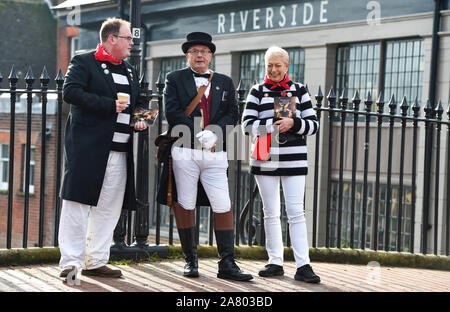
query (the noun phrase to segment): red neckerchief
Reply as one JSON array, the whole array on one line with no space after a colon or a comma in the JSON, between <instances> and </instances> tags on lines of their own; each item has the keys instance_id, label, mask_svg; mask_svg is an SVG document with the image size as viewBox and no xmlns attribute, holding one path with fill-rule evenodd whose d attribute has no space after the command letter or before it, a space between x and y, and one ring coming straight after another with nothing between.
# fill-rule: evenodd
<instances>
[{"instance_id":1,"label":"red neckerchief","mask_svg":"<svg viewBox=\"0 0 450 312\"><path fill-rule=\"evenodd\" d=\"M103 61L108 61L121 64L122 62L122 60L115 59L106 49L100 42L97 47L96 51L94 55L96 60Z\"/></svg>"},{"instance_id":2,"label":"red neckerchief","mask_svg":"<svg viewBox=\"0 0 450 312\"><path fill-rule=\"evenodd\" d=\"M286 72L284 79L281 81L277 83L276 83L269 79L267 75L265 76L264 83L270 86L270 90L272 90L278 87L281 87L285 89L290 89L290 86L286 83L290 81L290 78L289 78L287 73Z\"/></svg>"}]
</instances>

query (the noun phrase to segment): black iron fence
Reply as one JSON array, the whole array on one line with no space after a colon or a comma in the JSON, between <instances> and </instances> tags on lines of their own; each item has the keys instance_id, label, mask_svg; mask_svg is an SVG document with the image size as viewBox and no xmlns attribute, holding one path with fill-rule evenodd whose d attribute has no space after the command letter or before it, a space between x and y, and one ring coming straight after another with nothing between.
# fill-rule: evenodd
<instances>
[{"instance_id":1,"label":"black iron fence","mask_svg":"<svg viewBox=\"0 0 450 312\"><path fill-rule=\"evenodd\" d=\"M411 106L404 98L399 104L392 96L386 106L381 94L375 104L369 92L363 102L357 91L350 104L346 92L337 100L332 87L326 98L328 106L323 105L324 96L319 86L315 101L315 108L320 124L319 134L308 139L310 171L308 181L312 181L305 195L306 208L312 212L306 218L312 218L312 247L356 248L376 250L380 249L450 255L450 202L447 197L450 192L450 158L448 154L450 143L450 110L447 110L447 120L443 120L444 110L440 102L434 109L430 103L421 108L416 100ZM19 80L13 67L8 78L9 88L0 89L0 104L3 95L8 95L8 109L2 111L0 106L0 117L3 122L0 130L9 134L8 142L0 135L0 143L8 144L8 157L2 158L2 178L7 177L7 189L0 192L0 210L6 221L0 222L0 234L4 233L5 248L12 248L13 233L21 233L22 248L31 247L29 233L37 233L34 246L57 245L60 208L59 192L61 172L63 102L62 95L63 76L60 70L55 80L56 89L48 89L50 79L45 69L39 79L41 88L33 89L35 80L30 69L25 77L26 89L16 89ZM137 189L138 211L122 213L114 234L113 253L126 254L161 252L161 211L166 208L156 203L154 194L159 183L160 163L155 163L155 176L149 178L149 152L154 149L147 130L138 136L137 161ZM248 161L239 159L232 161L229 170L234 179L232 193L236 229L235 244L264 245L264 220L256 184L252 176L247 173ZM162 109L163 78L161 74L156 83L157 92L151 92L145 73L140 82L141 96L147 106L152 103ZM209 208L209 217L201 221L200 212L205 207L197 207L197 232L200 236L200 226L208 229L208 244L214 244L212 214ZM48 135L48 94L56 94L56 112L52 117L56 125L55 134ZM32 119L34 94L38 96L40 108L39 120L40 130L33 129ZM16 103L20 94L26 94L26 114L16 115ZM246 89L239 83L237 90L240 117L244 107ZM39 220L29 229L30 201L38 201L38 211L31 214ZM174 245L174 218L169 214L168 243ZM15 164L19 144L23 145L23 166ZM158 122L150 131L162 132L163 126L162 118L158 118ZM285 243L289 246L289 228L284 221ZM18 143L16 133L25 132L24 140ZM29 188L31 176L36 187L32 195ZM155 224L153 237L149 240L151 221ZM31 154L33 144L35 153L33 172ZM34 132L40 133L39 140L32 137ZM27 122L15 125L21 117ZM154 187L150 187L150 179L155 180ZM21 219L22 226L18 225L17 218ZM3 79L0 74L0 88Z\"/></svg>"}]
</instances>

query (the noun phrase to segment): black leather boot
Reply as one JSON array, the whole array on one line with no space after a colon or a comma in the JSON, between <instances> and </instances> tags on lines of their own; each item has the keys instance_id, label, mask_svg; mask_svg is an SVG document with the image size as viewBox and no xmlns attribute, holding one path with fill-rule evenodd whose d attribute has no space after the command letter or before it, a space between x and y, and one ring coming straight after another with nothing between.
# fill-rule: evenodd
<instances>
[{"instance_id":1,"label":"black leather boot","mask_svg":"<svg viewBox=\"0 0 450 312\"><path fill-rule=\"evenodd\" d=\"M196 230L194 226L189 228L178 228L178 232L183 252L185 256L186 266L185 264L183 275L187 277L199 277L198 266L198 261L196 240L195 236Z\"/></svg>"},{"instance_id":2,"label":"black leather boot","mask_svg":"<svg viewBox=\"0 0 450 312\"><path fill-rule=\"evenodd\" d=\"M246 274L242 272L235 262L234 257L234 230L215 230L218 252L221 258L218 264L218 272L217 277L219 278L232 280L239 281L248 281L254 278L251 274Z\"/></svg>"}]
</instances>

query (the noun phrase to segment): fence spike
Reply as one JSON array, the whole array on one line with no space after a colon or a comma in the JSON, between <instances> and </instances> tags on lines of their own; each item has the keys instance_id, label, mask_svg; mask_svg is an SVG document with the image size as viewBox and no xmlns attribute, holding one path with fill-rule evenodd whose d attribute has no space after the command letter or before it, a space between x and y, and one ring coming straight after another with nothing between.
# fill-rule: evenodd
<instances>
[{"instance_id":1,"label":"fence spike","mask_svg":"<svg viewBox=\"0 0 450 312\"><path fill-rule=\"evenodd\" d=\"M377 112L380 114L382 114L384 111L384 97L383 90L381 90L377 101L376 104L378 108Z\"/></svg>"},{"instance_id":2,"label":"fence spike","mask_svg":"<svg viewBox=\"0 0 450 312\"><path fill-rule=\"evenodd\" d=\"M40 80L41 84L46 85L48 84L50 79L45 65L44 66L43 71L40 77Z\"/></svg>"},{"instance_id":3,"label":"fence spike","mask_svg":"<svg viewBox=\"0 0 450 312\"><path fill-rule=\"evenodd\" d=\"M414 113L413 116L417 118L418 116L419 118L420 112L420 105L419 105L417 96L416 95L414 102L412 106L412 109Z\"/></svg>"},{"instance_id":4,"label":"fence spike","mask_svg":"<svg viewBox=\"0 0 450 312\"><path fill-rule=\"evenodd\" d=\"M33 84L35 80L32 69L31 64L29 67L26 75L25 78L26 83L28 86L29 87Z\"/></svg>"},{"instance_id":5,"label":"fence spike","mask_svg":"<svg viewBox=\"0 0 450 312\"><path fill-rule=\"evenodd\" d=\"M427 118L431 119L433 116L433 109L432 107L429 99L427 99L427 102L424 108L425 116Z\"/></svg>"},{"instance_id":6,"label":"fence spike","mask_svg":"<svg viewBox=\"0 0 450 312\"><path fill-rule=\"evenodd\" d=\"M359 111L359 106L361 101L360 97L359 92L360 91L356 90L354 95L352 99L353 104L353 108L355 111Z\"/></svg>"},{"instance_id":7,"label":"fence spike","mask_svg":"<svg viewBox=\"0 0 450 312\"><path fill-rule=\"evenodd\" d=\"M316 96L317 97L322 97L323 99L323 94L321 88L321 87L319 84L318 92Z\"/></svg>"},{"instance_id":8,"label":"fence spike","mask_svg":"<svg viewBox=\"0 0 450 312\"><path fill-rule=\"evenodd\" d=\"M147 77L146 70L143 70L143 73L140 80L140 86L143 88L147 89L149 85L149 83Z\"/></svg>"},{"instance_id":9,"label":"fence spike","mask_svg":"<svg viewBox=\"0 0 450 312\"><path fill-rule=\"evenodd\" d=\"M437 119L441 120L442 119L442 115L444 110L443 111L443 107L441 103L441 100L439 99L438 103L435 109L435 112L437 116Z\"/></svg>"},{"instance_id":10,"label":"fence spike","mask_svg":"<svg viewBox=\"0 0 450 312\"><path fill-rule=\"evenodd\" d=\"M407 112L409 108L409 105L408 105L406 96L404 96L401 103L400 107L402 111L402 115L405 116L407 115Z\"/></svg>"},{"instance_id":11,"label":"fence spike","mask_svg":"<svg viewBox=\"0 0 450 312\"><path fill-rule=\"evenodd\" d=\"M158 77L158 78L155 84L157 87L163 85L164 85L164 80L163 76L162 71L160 71Z\"/></svg>"},{"instance_id":12,"label":"fence spike","mask_svg":"<svg viewBox=\"0 0 450 312\"><path fill-rule=\"evenodd\" d=\"M64 77L62 73L61 69L59 69L58 73L55 79L55 80L58 85L61 84L61 86L64 81Z\"/></svg>"},{"instance_id":13,"label":"fence spike","mask_svg":"<svg viewBox=\"0 0 450 312\"><path fill-rule=\"evenodd\" d=\"M370 91L368 91L366 96L366 100L364 101L365 105L365 109L368 113L369 112L371 111L372 103L373 103L372 96Z\"/></svg>"},{"instance_id":14,"label":"fence spike","mask_svg":"<svg viewBox=\"0 0 450 312\"><path fill-rule=\"evenodd\" d=\"M320 85L319 86L318 91L316 97L315 95L316 102L316 106L320 108L322 105L323 95Z\"/></svg>"},{"instance_id":15,"label":"fence spike","mask_svg":"<svg viewBox=\"0 0 450 312\"><path fill-rule=\"evenodd\" d=\"M384 104L384 94L383 90L381 90L378 97L377 102L377 104Z\"/></svg>"},{"instance_id":16,"label":"fence spike","mask_svg":"<svg viewBox=\"0 0 450 312\"><path fill-rule=\"evenodd\" d=\"M332 86L327 97L327 99L336 99L336 96L333 88Z\"/></svg>"},{"instance_id":17,"label":"fence spike","mask_svg":"<svg viewBox=\"0 0 450 312\"><path fill-rule=\"evenodd\" d=\"M360 97L359 92L360 91L356 90L354 95L352 99L353 103L355 101L361 101Z\"/></svg>"},{"instance_id":18,"label":"fence spike","mask_svg":"<svg viewBox=\"0 0 450 312\"><path fill-rule=\"evenodd\" d=\"M390 114L393 115L396 113L397 104L395 99L395 95L393 93L389 101L388 105L390 109Z\"/></svg>"},{"instance_id":19,"label":"fence spike","mask_svg":"<svg viewBox=\"0 0 450 312\"><path fill-rule=\"evenodd\" d=\"M18 79L18 78L14 65L12 65L12 66L9 77L8 78L9 82L12 84L13 84L17 83Z\"/></svg>"},{"instance_id":20,"label":"fence spike","mask_svg":"<svg viewBox=\"0 0 450 312\"><path fill-rule=\"evenodd\" d=\"M243 97L243 96L247 90L245 89L244 82L241 80L240 79L238 84L237 91L237 92L239 96Z\"/></svg>"},{"instance_id":21,"label":"fence spike","mask_svg":"<svg viewBox=\"0 0 450 312\"><path fill-rule=\"evenodd\" d=\"M370 90L367 92L366 98L366 102L370 101L371 103L372 101L372 96Z\"/></svg>"}]
</instances>

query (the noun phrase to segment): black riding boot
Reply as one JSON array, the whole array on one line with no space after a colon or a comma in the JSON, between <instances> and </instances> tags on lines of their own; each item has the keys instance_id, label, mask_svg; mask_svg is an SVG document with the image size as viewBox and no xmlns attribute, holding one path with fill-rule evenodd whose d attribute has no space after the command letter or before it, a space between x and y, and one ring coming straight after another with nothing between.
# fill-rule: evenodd
<instances>
[{"instance_id":1,"label":"black riding boot","mask_svg":"<svg viewBox=\"0 0 450 312\"><path fill-rule=\"evenodd\" d=\"M198 266L197 248L196 241L196 234L195 236L196 230L194 226L189 228L178 228L178 232L183 252L185 256L186 265L185 266L183 275L189 277L199 277Z\"/></svg>"},{"instance_id":2,"label":"black riding boot","mask_svg":"<svg viewBox=\"0 0 450 312\"><path fill-rule=\"evenodd\" d=\"M234 257L234 230L215 230L216 240L217 244L218 252L221 258L218 264L219 269L217 276L218 278L227 279L238 281L249 281L254 277L250 274L246 274L242 272L235 262Z\"/></svg>"}]
</instances>

